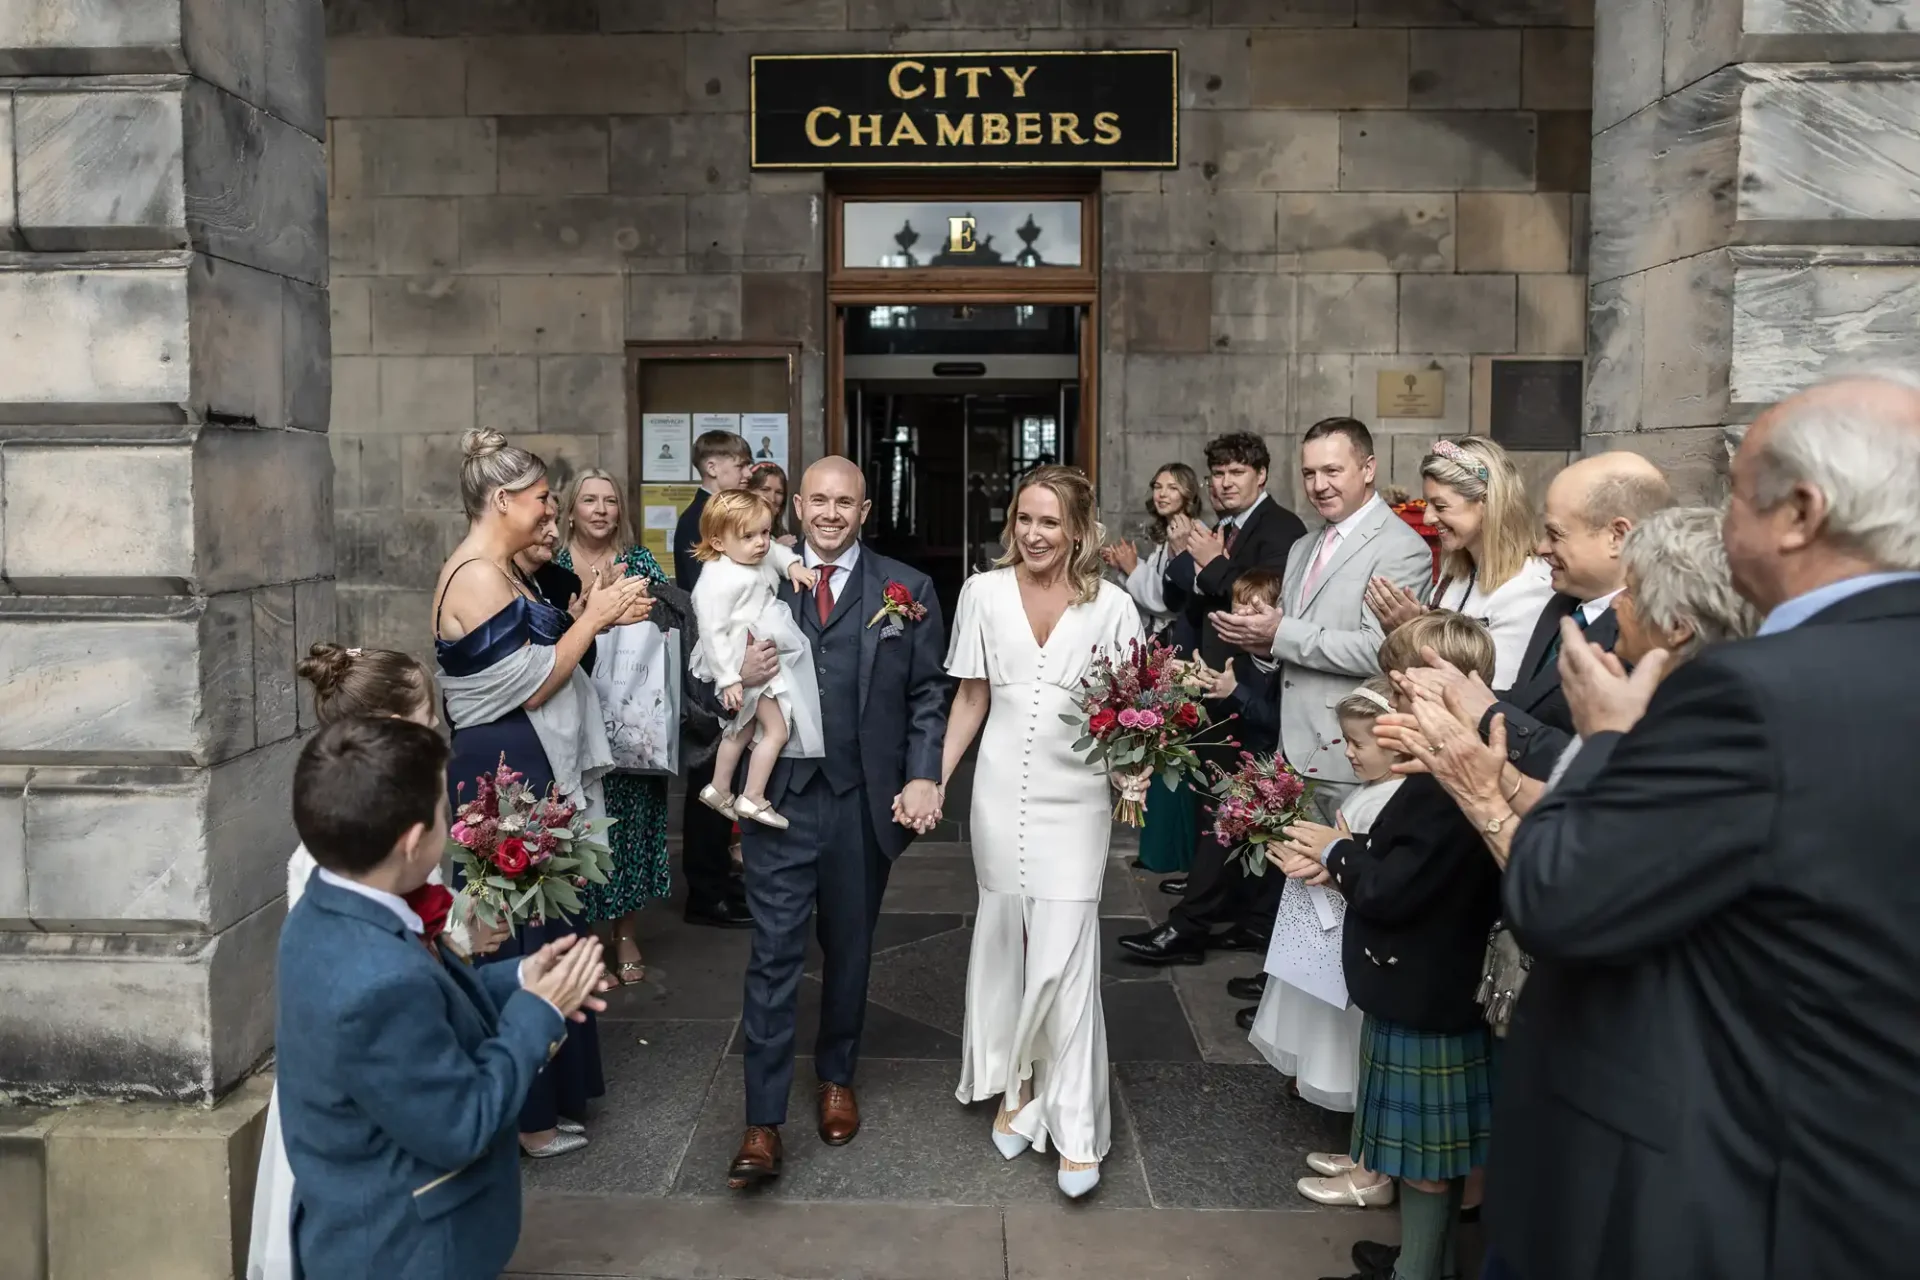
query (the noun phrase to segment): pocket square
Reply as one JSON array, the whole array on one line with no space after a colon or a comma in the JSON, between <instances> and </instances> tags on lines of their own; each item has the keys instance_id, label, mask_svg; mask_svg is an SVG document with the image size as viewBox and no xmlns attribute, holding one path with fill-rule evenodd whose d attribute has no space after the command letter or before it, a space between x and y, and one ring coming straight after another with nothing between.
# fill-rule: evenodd
<instances>
[{"instance_id":1,"label":"pocket square","mask_svg":"<svg viewBox=\"0 0 1920 1280\"><path fill-rule=\"evenodd\" d=\"M896 637L904 633L904 622L900 619L895 617L889 619L887 623L882 629L880 635L882 639Z\"/></svg>"}]
</instances>

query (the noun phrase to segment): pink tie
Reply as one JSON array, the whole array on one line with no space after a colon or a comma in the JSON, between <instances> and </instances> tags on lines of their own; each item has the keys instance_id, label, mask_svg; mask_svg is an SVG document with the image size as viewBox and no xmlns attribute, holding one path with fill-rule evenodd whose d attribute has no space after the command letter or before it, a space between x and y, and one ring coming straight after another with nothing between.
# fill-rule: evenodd
<instances>
[{"instance_id":1,"label":"pink tie","mask_svg":"<svg viewBox=\"0 0 1920 1280\"><path fill-rule=\"evenodd\" d=\"M1330 525L1302 583L1299 600L1300 606L1304 607L1332 554L1338 539L1337 527Z\"/></svg>"}]
</instances>

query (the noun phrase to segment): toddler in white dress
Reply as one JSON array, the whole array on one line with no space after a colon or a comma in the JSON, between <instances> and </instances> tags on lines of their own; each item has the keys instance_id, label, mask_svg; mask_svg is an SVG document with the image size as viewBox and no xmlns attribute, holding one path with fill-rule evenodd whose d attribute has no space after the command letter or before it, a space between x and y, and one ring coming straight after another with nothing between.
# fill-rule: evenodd
<instances>
[{"instance_id":1,"label":"toddler in white dress","mask_svg":"<svg viewBox=\"0 0 1920 1280\"><path fill-rule=\"evenodd\" d=\"M1342 964L1342 944L1345 901L1331 886L1310 886L1291 878L1285 885L1264 967L1268 979L1249 1034L1250 1043L1282 1074L1293 1077L1301 1098L1329 1110L1351 1114L1356 1108L1362 1011L1348 1000ZM1373 720L1392 710L1391 684L1377 676L1342 700L1337 709L1349 763L1362 784L1338 809L1339 818L1354 835L1367 832L1404 780L1389 769L1396 756L1379 745L1372 732ZM1372 1176L1342 1155L1322 1160L1340 1166L1323 1168L1319 1160L1309 1161L1321 1175L1350 1174L1359 1188Z\"/></svg>"},{"instance_id":2,"label":"toddler in white dress","mask_svg":"<svg viewBox=\"0 0 1920 1280\"><path fill-rule=\"evenodd\" d=\"M809 646L790 605L778 597L782 574L797 591L812 588L817 575L794 553L771 539L773 511L757 494L745 489L714 494L701 514L699 543L692 553L706 564L691 595L700 635L688 664L695 678L711 681L723 706L733 715L715 751L714 782L703 788L697 799L727 816L784 830L788 821L768 804L765 791L779 755L819 758L824 752L819 696ZM774 642L780 666L764 685L746 688L740 676L749 640ZM737 796L721 788L731 786L750 736L754 740L744 786Z\"/></svg>"}]
</instances>

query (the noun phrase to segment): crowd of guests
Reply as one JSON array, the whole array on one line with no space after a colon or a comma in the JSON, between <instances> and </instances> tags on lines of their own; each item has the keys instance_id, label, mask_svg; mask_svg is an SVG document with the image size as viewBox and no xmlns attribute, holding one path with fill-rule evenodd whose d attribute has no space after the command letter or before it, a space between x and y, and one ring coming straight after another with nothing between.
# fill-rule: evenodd
<instances>
[{"instance_id":1,"label":"crowd of guests","mask_svg":"<svg viewBox=\"0 0 1920 1280\"><path fill-rule=\"evenodd\" d=\"M1270 495L1269 449L1248 433L1209 442L1205 485L1177 463L1153 477L1145 545L1102 539L1085 478L1059 467L1023 486L1001 571L970 582L945 664L920 660L938 628L896 649L884 714L862 709L860 616L908 618L860 549L858 470L831 458L810 493L801 552L786 527L786 476L723 432L695 442L703 489L675 537L675 581L635 542L616 479L590 470L555 495L540 460L492 432L468 433L460 477L469 528L435 585L433 671L402 653L319 645L302 665L322 726L297 768L279 1018L280 1072L261 1170L250 1277L305 1274L484 1275L503 1267L519 1231L517 1159L578 1151L603 1081L594 1018L612 985L643 980L639 910L667 893L665 770L616 770L592 668L622 627L679 635L690 695L674 711L688 792L683 863L691 922L757 929L746 989L748 1134L729 1174L739 1187L777 1175L794 1036L792 989L813 904L843 917L826 960L847 1028L822 1010L820 1136L838 1146L860 1127L851 1083L873 921L891 857L939 817L945 782L984 725L1010 806L974 816L983 905L970 970L962 1102L998 1098L992 1141L1010 1159L1053 1140L1068 1196L1090 1192L1108 1144L1096 926L1105 823L1043 819L1071 786L1073 814L1106 812L1103 777L1023 762L1070 684L1042 671L1054 627L1078 628L1075 655L1150 633L1204 666L1211 710L1239 739L1209 759L1273 752L1312 784L1306 813L1265 850L1264 875L1214 838L1204 789L1151 790L1139 861L1180 898L1163 926L1119 941L1138 964L1199 964L1215 949L1263 952L1262 974L1230 983L1252 1043L1306 1101L1353 1117L1347 1149L1307 1155L1298 1191L1310 1201L1400 1209L1399 1243L1354 1246L1357 1280L1457 1277L1456 1224L1486 1208L1489 1280L1901 1274L1920 1239L1900 1208L1920 1098L1920 942L1903 860L1916 832L1894 772L1914 717L1909 655L1920 630L1920 380L1887 374L1841 379L1788 399L1755 422L1734 460L1727 510L1677 506L1661 470L1635 453L1600 453L1564 468L1535 509L1513 460L1484 438L1436 442L1419 469L1438 556L1380 495L1372 435L1357 419L1329 418L1306 432L1297 461L1312 527ZM452 799L505 758L528 782L614 816L614 874L573 913L504 930L458 914L440 866ZM877 833L829 887L824 835L849 824ZM765 741L822 740L732 768L752 723ZM745 823L760 881L729 852ZM797 661L772 622L802 624Z\"/></svg>"},{"instance_id":2,"label":"crowd of guests","mask_svg":"<svg viewBox=\"0 0 1920 1280\"><path fill-rule=\"evenodd\" d=\"M1154 477L1147 553L1123 542L1108 550L1149 629L1224 673L1216 693L1231 693L1243 660L1277 676L1280 756L1313 785L1316 812L1265 851L1276 877L1251 876L1212 839L1205 799L1151 792L1140 862L1183 899L1161 928L1119 940L1139 963L1200 963L1210 949L1266 951L1262 974L1228 983L1254 1047L1311 1103L1353 1116L1348 1150L1309 1154L1299 1193L1321 1203L1400 1208L1400 1243L1354 1246L1355 1280L1431 1280L1460 1275L1454 1226L1486 1207L1488 1279L1896 1274L1917 1242L1891 1206L1916 1108L1917 921L1900 859L1916 833L1887 752L1914 716L1899 655L1920 633L1920 381L1898 373L1842 379L1787 400L1754 423L1734 461L1728 508L1677 507L1661 470L1635 453L1601 453L1560 471L1536 512L1512 459L1485 438L1437 442L1420 464L1427 518L1438 531L1438 560L1377 495L1373 445L1362 423L1328 419L1305 436L1302 485L1319 519L1310 533L1263 495L1269 455L1253 437L1225 436L1208 447L1214 531L1204 529L1191 475L1172 465ZM1215 714L1239 714L1243 740L1262 744L1259 720L1223 697Z\"/></svg>"}]
</instances>

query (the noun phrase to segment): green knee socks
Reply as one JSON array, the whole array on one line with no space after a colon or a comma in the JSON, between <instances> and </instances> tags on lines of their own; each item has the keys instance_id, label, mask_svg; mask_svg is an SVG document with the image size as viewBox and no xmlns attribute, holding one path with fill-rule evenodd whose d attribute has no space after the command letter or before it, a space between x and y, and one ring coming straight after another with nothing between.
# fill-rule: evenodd
<instances>
[{"instance_id":1,"label":"green knee socks","mask_svg":"<svg viewBox=\"0 0 1920 1280\"><path fill-rule=\"evenodd\" d=\"M1453 1247L1454 1224L1464 1192L1464 1180L1453 1179L1445 1192L1435 1193L1418 1190L1403 1182L1400 1190L1401 1250L1393 1272L1394 1280L1441 1280L1442 1276L1454 1272Z\"/></svg>"}]
</instances>

